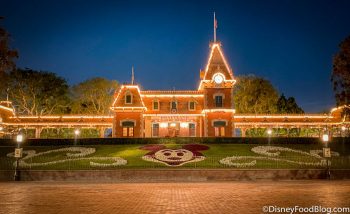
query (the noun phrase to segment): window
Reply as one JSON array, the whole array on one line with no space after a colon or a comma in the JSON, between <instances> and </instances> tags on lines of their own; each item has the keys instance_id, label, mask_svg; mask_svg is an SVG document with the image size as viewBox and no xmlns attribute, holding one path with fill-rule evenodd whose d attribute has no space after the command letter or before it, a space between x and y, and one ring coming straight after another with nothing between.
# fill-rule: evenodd
<instances>
[{"instance_id":1,"label":"window","mask_svg":"<svg viewBox=\"0 0 350 214\"><path fill-rule=\"evenodd\" d=\"M189 110L195 110L195 102L194 101L190 101L189 104Z\"/></svg>"},{"instance_id":2,"label":"window","mask_svg":"<svg viewBox=\"0 0 350 214\"><path fill-rule=\"evenodd\" d=\"M216 137L220 137L225 136L225 130L226 122L224 121L216 121L212 124L214 125L215 135Z\"/></svg>"},{"instance_id":3,"label":"window","mask_svg":"<svg viewBox=\"0 0 350 214\"><path fill-rule=\"evenodd\" d=\"M129 93L128 92L125 96L125 104L132 104L132 95Z\"/></svg>"},{"instance_id":4,"label":"window","mask_svg":"<svg viewBox=\"0 0 350 214\"><path fill-rule=\"evenodd\" d=\"M159 110L159 101L153 101L153 110Z\"/></svg>"},{"instance_id":5,"label":"window","mask_svg":"<svg viewBox=\"0 0 350 214\"><path fill-rule=\"evenodd\" d=\"M152 125L152 136L155 137L159 137L159 125L160 124L156 123Z\"/></svg>"},{"instance_id":6,"label":"window","mask_svg":"<svg viewBox=\"0 0 350 214\"><path fill-rule=\"evenodd\" d=\"M196 132L195 128L195 124L194 123L190 123L189 126L189 136L191 137L195 137L195 132L196 134L195 130Z\"/></svg>"},{"instance_id":7,"label":"window","mask_svg":"<svg viewBox=\"0 0 350 214\"><path fill-rule=\"evenodd\" d=\"M222 107L223 105L223 100L222 96L215 96L215 106L218 107Z\"/></svg>"},{"instance_id":8,"label":"window","mask_svg":"<svg viewBox=\"0 0 350 214\"><path fill-rule=\"evenodd\" d=\"M133 137L134 135L134 122L132 121L126 121L122 122L122 129L123 131L122 136L125 137Z\"/></svg>"},{"instance_id":9,"label":"window","mask_svg":"<svg viewBox=\"0 0 350 214\"><path fill-rule=\"evenodd\" d=\"M177 108L177 102L176 101L172 101L171 104L171 110L176 110Z\"/></svg>"}]
</instances>

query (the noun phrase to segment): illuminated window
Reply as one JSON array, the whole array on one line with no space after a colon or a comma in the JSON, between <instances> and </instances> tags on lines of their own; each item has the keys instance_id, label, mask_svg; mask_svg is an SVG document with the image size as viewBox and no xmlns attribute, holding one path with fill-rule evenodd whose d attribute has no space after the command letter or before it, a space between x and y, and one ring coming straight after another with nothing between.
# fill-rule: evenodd
<instances>
[{"instance_id":1,"label":"illuminated window","mask_svg":"<svg viewBox=\"0 0 350 214\"><path fill-rule=\"evenodd\" d=\"M160 124L156 123L152 125L152 136L154 137L158 137L159 135L159 125Z\"/></svg>"},{"instance_id":2,"label":"illuminated window","mask_svg":"<svg viewBox=\"0 0 350 214\"><path fill-rule=\"evenodd\" d=\"M159 110L159 101L153 101L153 110Z\"/></svg>"},{"instance_id":3,"label":"illuminated window","mask_svg":"<svg viewBox=\"0 0 350 214\"><path fill-rule=\"evenodd\" d=\"M214 125L215 135L216 137L220 137L225 136L225 130L226 122L224 121L215 121L213 125Z\"/></svg>"},{"instance_id":4,"label":"illuminated window","mask_svg":"<svg viewBox=\"0 0 350 214\"><path fill-rule=\"evenodd\" d=\"M215 106L218 107L222 107L223 105L223 97L221 95L217 95L216 97L215 95Z\"/></svg>"},{"instance_id":5,"label":"illuminated window","mask_svg":"<svg viewBox=\"0 0 350 214\"><path fill-rule=\"evenodd\" d=\"M123 131L122 136L125 137L133 137L134 135L134 122L132 121L125 121L123 122L122 123Z\"/></svg>"},{"instance_id":6,"label":"illuminated window","mask_svg":"<svg viewBox=\"0 0 350 214\"><path fill-rule=\"evenodd\" d=\"M189 104L189 110L195 110L195 102L194 101L190 101Z\"/></svg>"},{"instance_id":7,"label":"illuminated window","mask_svg":"<svg viewBox=\"0 0 350 214\"><path fill-rule=\"evenodd\" d=\"M195 128L195 124L194 123L190 123L189 126L189 136L191 137L195 137L195 132L196 134L195 130L196 132Z\"/></svg>"},{"instance_id":8,"label":"illuminated window","mask_svg":"<svg viewBox=\"0 0 350 214\"><path fill-rule=\"evenodd\" d=\"M132 104L132 95L129 93L128 92L125 96L125 104Z\"/></svg>"}]
</instances>

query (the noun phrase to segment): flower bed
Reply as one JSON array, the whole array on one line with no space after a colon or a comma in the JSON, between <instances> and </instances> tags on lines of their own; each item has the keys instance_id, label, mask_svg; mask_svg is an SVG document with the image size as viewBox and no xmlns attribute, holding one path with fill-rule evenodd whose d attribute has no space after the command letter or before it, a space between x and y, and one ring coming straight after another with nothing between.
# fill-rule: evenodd
<instances>
[{"instance_id":1,"label":"flower bed","mask_svg":"<svg viewBox=\"0 0 350 214\"><path fill-rule=\"evenodd\" d=\"M24 150L23 153L26 156L19 160L19 166L25 168L51 165L68 162L69 161L90 160L90 166L95 167L106 167L126 165L128 163L125 159L118 157L85 157L92 154L96 152L96 148L74 147L68 147L66 148L61 148L38 153L34 150ZM37 162L27 163L28 160L39 156L47 155L53 153L58 153L61 152L69 152L65 154L68 158L60 160L46 162L42 162L38 163ZM98 160L106 161L106 160L114 162L110 164L104 163L97 163L92 161L100 161ZM7 157L14 157L14 153L7 153ZM77 153L70 153L72 152L79 152Z\"/></svg>"},{"instance_id":2,"label":"flower bed","mask_svg":"<svg viewBox=\"0 0 350 214\"><path fill-rule=\"evenodd\" d=\"M327 163L325 159L318 154L323 150L311 150L310 153L299 150L292 149L283 147L271 146L256 146L250 150L255 153L264 156L233 156L224 158L219 161L222 164L228 166L233 166L238 168L251 167L256 165L258 160L273 161L282 162L301 165L308 166L314 166L319 167L326 166ZM291 160L281 157L280 156L281 152L290 152L299 154L307 157L316 159L316 161L310 162ZM247 162L236 162L240 160L247 160ZM339 153L333 152L334 155L339 155Z\"/></svg>"}]
</instances>

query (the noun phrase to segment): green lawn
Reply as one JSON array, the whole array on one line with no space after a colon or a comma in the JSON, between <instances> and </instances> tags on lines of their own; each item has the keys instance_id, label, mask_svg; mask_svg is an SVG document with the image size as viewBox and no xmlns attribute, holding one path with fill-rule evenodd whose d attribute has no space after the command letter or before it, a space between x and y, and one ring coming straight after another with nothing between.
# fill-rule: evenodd
<instances>
[{"instance_id":1,"label":"green lawn","mask_svg":"<svg viewBox=\"0 0 350 214\"><path fill-rule=\"evenodd\" d=\"M247 163L255 160L257 162L252 166L243 167L248 169L253 168L263 169L270 168L292 169L299 168L324 168L324 165L312 165L298 164L294 162L318 163L322 160L310 155L301 154L297 152L285 151L281 151L279 155L275 157L279 161L268 159L266 155L254 153L251 149L257 146L266 146L268 145L246 144L208 144L209 149L204 151L200 151L205 157L203 161L186 163L181 166L169 166L163 163L144 161L141 157L150 151L140 149L141 145L102 145L78 146L86 148L95 148L96 152L83 157L79 160L75 157L67 157L67 151L63 151L45 154L26 159L25 162L29 165L25 168L32 169L63 170L106 169L121 169L125 168L132 169L157 168L226 168L237 169L242 167L222 165L219 161L227 157L235 156L244 157L233 162L237 163ZM339 153L339 157L333 156L330 160L332 163L332 168L341 168L350 169L350 150L348 145L337 145L331 150ZM13 169L13 163L16 159L12 157L7 157L8 153L13 152L14 147L0 147L0 170ZM112 164L114 160L93 160L98 157L119 157L126 160L128 164L121 166L92 167L89 162ZM293 144L287 145L272 145L282 147L309 153L312 150L321 150L323 146L314 144L310 145L303 144L299 145ZM35 150L36 154L48 151L67 147L49 147L25 147L24 150ZM42 166L38 166L30 165L32 163L45 163L53 161L62 161L58 163ZM166 147L172 149L179 149L183 145L175 144L166 144ZM70 152L73 153L80 153L78 152ZM247 156L251 157L244 159Z\"/></svg>"}]
</instances>

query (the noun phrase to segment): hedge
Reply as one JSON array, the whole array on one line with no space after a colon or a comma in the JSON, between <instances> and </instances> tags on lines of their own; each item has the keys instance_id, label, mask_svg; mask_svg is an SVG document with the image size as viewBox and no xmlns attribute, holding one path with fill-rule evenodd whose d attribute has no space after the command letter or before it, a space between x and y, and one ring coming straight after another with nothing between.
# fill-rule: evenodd
<instances>
[{"instance_id":1,"label":"hedge","mask_svg":"<svg viewBox=\"0 0 350 214\"><path fill-rule=\"evenodd\" d=\"M261 137L227 137L220 138L210 137L205 137L199 138L200 137L196 138L83 138L75 140L76 139L26 139L23 145L26 146L54 146L77 145L112 145L135 144L165 144L169 143L176 144L188 144L192 143L213 144L281 144L323 144L320 138L290 137L273 137L269 138ZM350 145L350 138L348 137L346 138L334 137L328 145L337 144L343 144ZM17 143L12 139L0 139L0 146L13 146Z\"/></svg>"}]
</instances>

